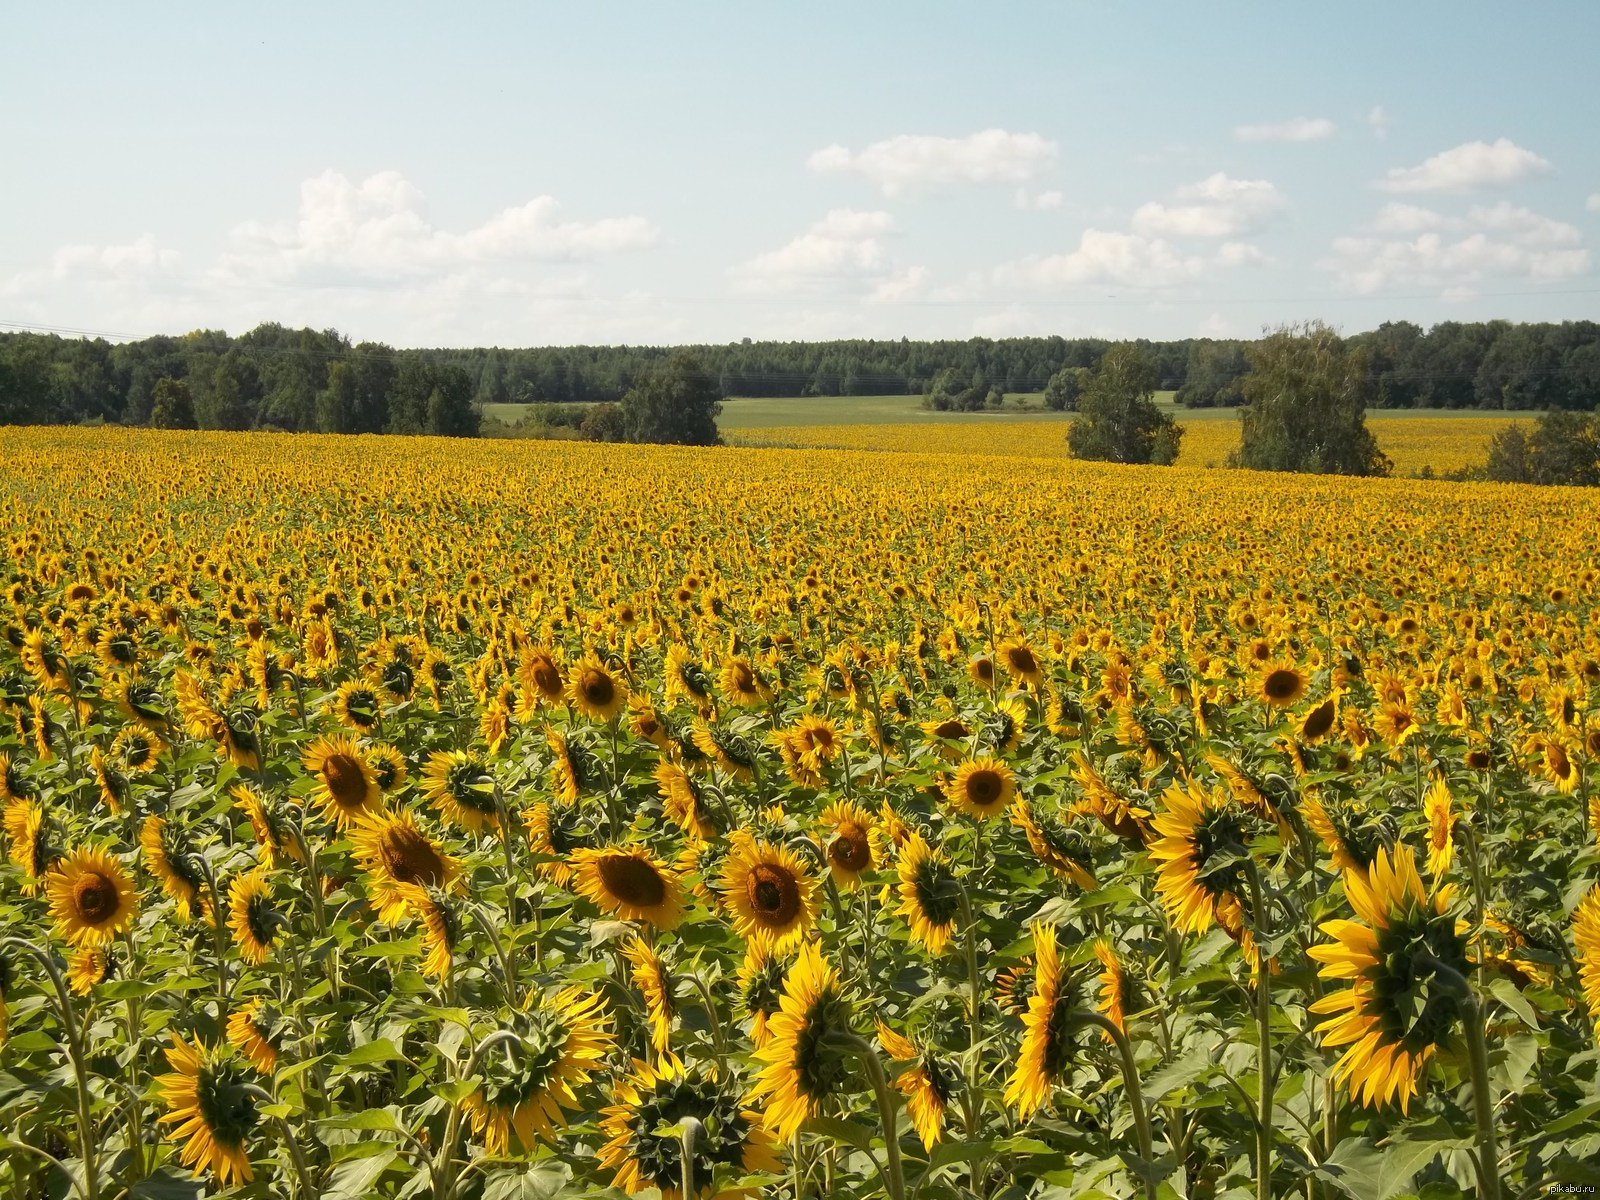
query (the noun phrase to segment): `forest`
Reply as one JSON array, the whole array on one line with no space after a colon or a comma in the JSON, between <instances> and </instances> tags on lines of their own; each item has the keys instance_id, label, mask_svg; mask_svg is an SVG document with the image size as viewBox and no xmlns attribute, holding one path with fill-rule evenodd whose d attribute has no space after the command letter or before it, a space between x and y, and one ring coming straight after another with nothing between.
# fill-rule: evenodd
<instances>
[{"instance_id":1,"label":"forest","mask_svg":"<svg viewBox=\"0 0 1600 1200\"><path fill-rule=\"evenodd\" d=\"M293 329L270 322L236 337L210 329L119 343L30 332L0 334L0 424L118 424L299 431L475 434L483 404L613 402L676 349L686 349L729 396L927 395L942 378L970 381L969 394L1044 392L1064 372L1094 371L1111 343L1104 339L1048 337L922 341L906 339L736 343L687 347L583 346L526 348L398 349L376 341L355 343L335 330ZM1600 324L1589 321L1535 324L1495 321L1476 323L1442 322L1428 329L1409 322L1390 322L1344 339L1365 360L1369 405L1374 408L1593 409L1600 405ZM1175 391L1179 405L1206 407L1242 404L1247 341L1219 339L1139 340L1135 344L1154 369L1159 389Z\"/></svg>"}]
</instances>

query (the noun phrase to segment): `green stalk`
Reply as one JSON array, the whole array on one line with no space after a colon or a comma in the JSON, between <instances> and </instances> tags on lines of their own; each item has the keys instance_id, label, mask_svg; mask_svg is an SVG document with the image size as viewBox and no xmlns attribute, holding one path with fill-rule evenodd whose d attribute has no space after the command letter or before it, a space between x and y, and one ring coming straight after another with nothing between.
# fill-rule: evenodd
<instances>
[{"instance_id":1,"label":"green stalk","mask_svg":"<svg viewBox=\"0 0 1600 1200\"><path fill-rule=\"evenodd\" d=\"M694 1161L695 1145L703 1128L702 1124L697 1118L690 1116L683 1119L681 1126L681 1193L685 1200L695 1200L697 1189L694 1171Z\"/></svg>"},{"instance_id":2,"label":"green stalk","mask_svg":"<svg viewBox=\"0 0 1600 1200\"><path fill-rule=\"evenodd\" d=\"M1477 1143L1477 1170L1482 1200L1500 1200L1501 1192L1499 1173L1494 1094L1490 1082L1482 1006L1467 979L1457 970L1429 955L1418 955L1418 961L1432 968L1437 979L1460 1000L1464 1008L1463 1025L1468 1047L1472 1080Z\"/></svg>"},{"instance_id":3,"label":"green stalk","mask_svg":"<svg viewBox=\"0 0 1600 1200\"><path fill-rule=\"evenodd\" d=\"M458 1100L451 1105L444 1135L434 1161L430 1166L430 1177L433 1182L432 1194L442 1200L449 1200L457 1181L453 1171L455 1152L459 1142L462 1108ZM458 1080L470 1079L475 1073L485 1053L497 1045L504 1043L520 1043L518 1035L508 1029L498 1029L484 1037L475 1048Z\"/></svg>"},{"instance_id":4,"label":"green stalk","mask_svg":"<svg viewBox=\"0 0 1600 1200\"><path fill-rule=\"evenodd\" d=\"M1153 1163L1152 1131L1148 1113L1143 1100L1138 1069L1129 1040L1121 1028L1103 1014L1086 1010L1077 1010L1070 1015L1069 1020L1072 1024L1093 1025L1103 1030L1116 1045L1120 1055L1125 1088L1134 1120L1140 1155L1146 1165ZM1144 1179L1144 1190L1148 1200L1156 1200L1156 1185L1147 1175Z\"/></svg>"},{"instance_id":5,"label":"green stalk","mask_svg":"<svg viewBox=\"0 0 1600 1200\"><path fill-rule=\"evenodd\" d=\"M886 1147L887 1170L885 1182L889 1200L905 1200L906 1194L894 1108L886 1077L878 1054L866 1041L847 1031L833 1031L828 1034L828 1040L841 1048L853 1052L865 1066L876 1099L881 1127Z\"/></svg>"},{"instance_id":6,"label":"green stalk","mask_svg":"<svg viewBox=\"0 0 1600 1200\"><path fill-rule=\"evenodd\" d=\"M1250 886L1255 922L1257 966L1256 1000L1255 1004L1258 1042L1258 1092L1256 1117L1257 1159L1257 1200L1272 1200L1271 1184L1273 1141L1274 1075L1271 1054L1271 969L1269 957L1261 951L1258 941L1271 936L1271 921L1258 871L1254 862L1247 859L1246 868Z\"/></svg>"}]
</instances>

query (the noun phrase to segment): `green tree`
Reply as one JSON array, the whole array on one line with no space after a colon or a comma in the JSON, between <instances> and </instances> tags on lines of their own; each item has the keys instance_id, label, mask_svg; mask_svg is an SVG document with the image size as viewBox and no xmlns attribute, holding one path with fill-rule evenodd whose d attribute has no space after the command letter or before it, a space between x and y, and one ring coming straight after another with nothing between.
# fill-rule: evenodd
<instances>
[{"instance_id":1,"label":"green tree","mask_svg":"<svg viewBox=\"0 0 1600 1200\"><path fill-rule=\"evenodd\" d=\"M1133 343L1119 343L1108 350L1079 399L1078 415L1068 429L1068 445L1075 458L1124 463L1151 463L1169 465L1176 460L1183 430L1154 404L1154 393L1157 376L1154 366Z\"/></svg>"},{"instance_id":2,"label":"green tree","mask_svg":"<svg viewBox=\"0 0 1600 1200\"><path fill-rule=\"evenodd\" d=\"M1391 466L1365 422L1365 408L1372 388L1366 352L1349 347L1332 328L1318 321L1276 330L1245 349L1251 368L1238 384L1247 404L1240 414L1242 429L1241 447L1233 461L1247 469L1371 476L1388 474Z\"/></svg>"},{"instance_id":3,"label":"green tree","mask_svg":"<svg viewBox=\"0 0 1600 1200\"><path fill-rule=\"evenodd\" d=\"M1086 367L1064 367L1049 378L1043 393L1043 401L1046 408L1053 411L1077 411L1080 399L1091 373Z\"/></svg>"},{"instance_id":4,"label":"green tree","mask_svg":"<svg viewBox=\"0 0 1600 1200\"><path fill-rule=\"evenodd\" d=\"M463 367L451 364L434 369L434 384L427 401L427 431L439 436L476 437L480 432L480 416L473 399L474 391L471 376Z\"/></svg>"},{"instance_id":5,"label":"green tree","mask_svg":"<svg viewBox=\"0 0 1600 1200\"><path fill-rule=\"evenodd\" d=\"M349 363L340 361L328 365L326 386L316 394L316 420L318 431L332 433L354 432L357 413L357 378Z\"/></svg>"},{"instance_id":6,"label":"green tree","mask_svg":"<svg viewBox=\"0 0 1600 1200\"><path fill-rule=\"evenodd\" d=\"M1530 433L1519 424L1509 426L1491 439L1485 473L1493 481L1580 486L1600 486L1600 417L1551 408L1542 416Z\"/></svg>"},{"instance_id":7,"label":"green tree","mask_svg":"<svg viewBox=\"0 0 1600 1200\"><path fill-rule=\"evenodd\" d=\"M157 382L153 390L150 414L150 424L153 428L174 429L196 429L197 424L193 400L187 380L164 377Z\"/></svg>"},{"instance_id":8,"label":"green tree","mask_svg":"<svg viewBox=\"0 0 1600 1200\"><path fill-rule=\"evenodd\" d=\"M585 440L599 442L622 442L627 440L627 421L619 405L601 402L590 409L581 423L580 433Z\"/></svg>"},{"instance_id":9,"label":"green tree","mask_svg":"<svg viewBox=\"0 0 1600 1200\"><path fill-rule=\"evenodd\" d=\"M696 445L716 445L722 442L714 419L721 412L723 395L717 379L707 373L695 358L679 351L635 383L621 398L621 409L630 442Z\"/></svg>"},{"instance_id":10,"label":"green tree","mask_svg":"<svg viewBox=\"0 0 1600 1200\"><path fill-rule=\"evenodd\" d=\"M259 372L251 359L236 347L228 350L217 363L210 390L196 399L196 414L199 427L205 429L240 430L251 428L262 393Z\"/></svg>"}]
</instances>

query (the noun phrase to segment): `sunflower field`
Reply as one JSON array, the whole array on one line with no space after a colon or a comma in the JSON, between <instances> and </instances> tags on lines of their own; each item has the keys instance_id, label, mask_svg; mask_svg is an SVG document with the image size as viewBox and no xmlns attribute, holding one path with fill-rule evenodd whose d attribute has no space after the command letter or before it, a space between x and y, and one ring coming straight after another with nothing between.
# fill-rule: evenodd
<instances>
[{"instance_id":1,"label":"sunflower field","mask_svg":"<svg viewBox=\"0 0 1600 1200\"><path fill-rule=\"evenodd\" d=\"M1012 456L92 430L0 430L0 804L0 1196L123 1200L195 1196L517 1198L574 1196L975 1197L1523 1197L1600 1187L1600 802L1600 500L1569 490L1089 465Z\"/></svg>"}]
</instances>

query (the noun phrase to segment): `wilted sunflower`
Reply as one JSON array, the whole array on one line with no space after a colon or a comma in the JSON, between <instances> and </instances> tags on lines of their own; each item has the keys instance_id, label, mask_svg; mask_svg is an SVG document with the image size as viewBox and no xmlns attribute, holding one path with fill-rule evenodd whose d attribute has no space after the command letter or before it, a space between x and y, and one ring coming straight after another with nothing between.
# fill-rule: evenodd
<instances>
[{"instance_id":1,"label":"wilted sunflower","mask_svg":"<svg viewBox=\"0 0 1600 1200\"><path fill-rule=\"evenodd\" d=\"M1063 974L1054 926L1038 923L1032 925L1035 964L1035 986L1023 1019L1024 1032L1015 1068L1003 1094L1006 1103L1016 1105L1020 1120L1026 1121L1048 1101L1052 1088L1061 1082L1074 1065L1080 1048L1075 1036L1074 1013L1084 1008L1078 979Z\"/></svg>"},{"instance_id":2,"label":"wilted sunflower","mask_svg":"<svg viewBox=\"0 0 1600 1200\"><path fill-rule=\"evenodd\" d=\"M600 996L586 995L577 987L566 987L552 996L536 993L530 995L523 1010L514 1011L503 1028L513 1036L488 1050L477 1072L483 1081L462 1103L475 1135L482 1139L487 1153L497 1156L533 1150L535 1132L550 1141L566 1122L564 1110L578 1108L573 1086L587 1083L612 1046L609 1016Z\"/></svg>"},{"instance_id":3,"label":"wilted sunflower","mask_svg":"<svg viewBox=\"0 0 1600 1200\"><path fill-rule=\"evenodd\" d=\"M821 821L829 830L825 844L825 852L835 885L845 890L852 890L860 884L863 873L877 865L871 835L876 823L868 811L851 800L839 800L828 806L821 815Z\"/></svg>"},{"instance_id":4,"label":"wilted sunflower","mask_svg":"<svg viewBox=\"0 0 1600 1200\"><path fill-rule=\"evenodd\" d=\"M944 787L945 797L954 808L980 820L986 820L1005 810L1015 797L1015 777L1009 766L997 759L988 756L962 763Z\"/></svg>"},{"instance_id":5,"label":"wilted sunflower","mask_svg":"<svg viewBox=\"0 0 1600 1200\"><path fill-rule=\"evenodd\" d=\"M925 1150L929 1151L942 1140L944 1117L960 1078L956 1065L930 1048L920 1048L879 1020L877 1024L877 1037L880 1045L891 1060L913 1064L896 1077L896 1087L906 1096L908 1114Z\"/></svg>"},{"instance_id":6,"label":"wilted sunflower","mask_svg":"<svg viewBox=\"0 0 1600 1200\"><path fill-rule=\"evenodd\" d=\"M1031 850L1044 866L1087 891L1097 890L1099 885L1094 873L1094 846L1087 836L1073 828L1058 815L1037 812L1026 798L1017 801L1012 814L1013 823L1024 830Z\"/></svg>"},{"instance_id":7,"label":"wilted sunflower","mask_svg":"<svg viewBox=\"0 0 1600 1200\"><path fill-rule=\"evenodd\" d=\"M1591 1014L1600 1020L1600 884L1590 889L1573 914L1573 938L1584 996Z\"/></svg>"},{"instance_id":8,"label":"wilted sunflower","mask_svg":"<svg viewBox=\"0 0 1600 1200\"><path fill-rule=\"evenodd\" d=\"M137 907L137 899L133 884L119 862L103 848L91 847L69 851L46 877L45 885L50 913L59 935L74 947L92 948L105 945L130 926Z\"/></svg>"},{"instance_id":9,"label":"wilted sunflower","mask_svg":"<svg viewBox=\"0 0 1600 1200\"><path fill-rule=\"evenodd\" d=\"M673 1130L692 1117L700 1124L693 1144L693 1176L696 1197L712 1194L713 1200L727 1200L745 1193L742 1189L714 1189L714 1178L719 1168L741 1174L779 1170L775 1144L759 1126L761 1115L743 1108L739 1088L712 1069L690 1072L679 1059L669 1056L654 1066L635 1060L633 1073L613 1084L614 1105L601 1111L600 1129L610 1139L599 1152L598 1163L613 1173L613 1186L632 1195L655 1188L664 1200L684 1200L683 1138Z\"/></svg>"},{"instance_id":10,"label":"wilted sunflower","mask_svg":"<svg viewBox=\"0 0 1600 1200\"><path fill-rule=\"evenodd\" d=\"M763 940L780 952L797 945L815 925L818 913L817 880L811 876L797 855L786 846L760 841L740 831L726 860L721 878L721 890L738 933L748 941Z\"/></svg>"},{"instance_id":11,"label":"wilted sunflower","mask_svg":"<svg viewBox=\"0 0 1600 1200\"><path fill-rule=\"evenodd\" d=\"M751 1039L756 1048L763 1046L768 1038L768 1026L771 1019L778 1011L791 960L775 952L768 943L758 940L747 943L745 957L736 978L737 1003L751 1018Z\"/></svg>"},{"instance_id":12,"label":"wilted sunflower","mask_svg":"<svg viewBox=\"0 0 1600 1200\"><path fill-rule=\"evenodd\" d=\"M736 655L731 657L724 663L719 676L720 689L724 697L731 703L745 707L757 707L770 701L773 695L772 689L756 667L744 656Z\"/></svg>"},{"instance_id":13,"label":"wilted sunflower","mask_svg":"<svg viewBox=\"0 0 1600 1200\"><path fill-rule=\"evenodd\" d=\"M350 837L354 856L367 876L369 898L380 919L391 925L398 924L407 912L406 898L401 889L409 885L449 889L457 884L460 874L460 863L420 829L410 809L401 808L390 812L379 813L353 826Z\"/></svg>"},{"instance_id":14,"label":"wilted sunflower","mask_svg":"<svg viewBox=\"0 0 1600 1200\"><path fill-rule=\"evenodd\" d=\"M849 1033L849 1011L838 974L815 942L805 943L785 981L779 1012L768 1022L769 1040L752 1055L762 1066L748 1102L760 1104L762 1125L781 1142L789 1142L807 1120L819 1114L823 1100L844 1090L853 1082L848 1052L830 1041L829 1033Z\"/></svg>"},{"instance_id":15,"label":"wilted sunflower","mask_svg":"<svg viewBox=\"0 0 1600 1200\"><path fill-rule=\"evenodd\" d=\"M898 864L900 904L898 911L908 919L913 936L934 956L941 954L953 934L957 918L962 914L962 890L948 859L939 851L930 847L919 832L913 832L900 854Z\"/></svg>"},{"instance_id":16,"label":"wilted sunflower","mask_svg":"<svg viewBox=\"0 0 1600 1200\"><path fill-rule=\"evenodd\" d=\"M230 1016L226 1026L226 1040L244 1055L259 1074L270 1076L274 1071L286 1026L284 1019L277 1009L258 998L249 1001Z\"/></svg>"},{"instance_id":17,"label":"wilted sunflower","mask_svg":"<svg viewBox=\"0 0 1600 1200\"><path fill-rule=\"evenodd\" d=\"M1191 781L1185 789L1174 783L1163 795L1164 809L1154 817L1155 840L1148 847L1152 859L1160 865L1156 889L1175 926L1183 933L1202 934L1215 922L1245 947L1247 957L1254 963L1253 944L1243 919L1248 832L1243 811L1231 803L1225 794Z\"/></svg>"},{"instance_id":18,"label":"wilted sunflower","mask_svg":"<svg viewBox=\"0 0 1600 1200\"><path fill-rule=\"evenodd\" d=\"M228 889L228 924L241 957L254 966L266 962L276 937L280 919L272 902L271 887L264 872L259 868L233 878Z\"/></svg>"},{"instance_id":19,"label":"wilted sunflower","mask_svg":"<svg viewBox=\"0 0 1600 1200\"><path fill-rule=\"evenodd\" d=\"M677 764L664 759L657 765L654 775L663 801L664 812L686 833L701 839L711 839L718 835L718 827L703 796L700 784Z\"/></svg>"},{"instance_id":20,"label":"wilted sunflower","mask_svg":"<svg viewBox=\"0 0 1600 1200\"><path fill-rule=\"evenodd\" d=\"M88 995L96 985L105 982L114 976L118 963L111 945L100 947L86 947L75 952L68 961L67 981L72 990L79 995Z\"/></svg>"},{"instance_id":21,"label":"wilted sunflower","mask_svg":"<svg viewBox=\"0 0 1600 1200\"><path fill-rule=\"evenodd\" d=\"M1392 860L1387 849L1380 850L1371 873L1345 872L1345 895L1361 921L1334 920L1319 926L1333 941L1310 948L1309 955L1323 965L1319 973L1326 980L1350 984L1311 1003L1311 1012L1331 1016L1316 1027L1326 1047L1347 1047L1333 1070L1336 1079L1349 1082L1351 1097L1372 1108L1398 1098L1405 1112L1429 1059L1451 1038L1464 1010L1458 989L1469 970L1466 940L1449 910L1451 888L1438 888L1431 899L1425 892L1409 847L1399 847ZM1439 964L1455 975L1441 978Z\"/></svg>"},{"instance_id":22,"label":"wilted sunflower","mask_svg":"<svg viewBox=\"0 0 1600 1200\"><path fill-rule=\"evenodd\" d=\"M488 766L476 756L465 751L434 751L422 773L421 790L445 820L471 834L478 835L487 830L499 833L500 823L494 778Z\"/></svg>"},{"instance_id":23,"label":"wilted sunflower","mask_svg":"<svg viewBox=\"0 0 1600 1200\"><path fill-rule=\"evenodd\" d=\"M604 912L629 920L642 920L659 929L672 929L682 919L684 901L681 884L675 872L656 861L647 849L640 847L608 846L576 850L571 857L574 873L573 890L593 902Z\"/></svg>"},{"instance_id":24,"label":"wilted sunflower","mask_svg":"<svg viewBox=\"0 0 1600 1200\"><path fill-rule=\"evenodd\" d=\"M303 768L317 781L313 797L321 807L325 816L342 832L363 817L380 809L383 803L380 789L361 747L351 738L341 735L320 737L306 748L302 761Z\"/></svg>"},{"instance_id":25,"label":"wilted sunflower","mask_svg":"<svg viewBox=\"0 0 1600 1200\"><path fill-rule=\"evenodd\" d=\"M377 728L382 718L383 702L378 690L372 685L361 679L351 679L340 686L333 702L333 710L340 723L360 733L369 733Z\"/></svg>"},{"instance_id":26,"label":"wilted sunflower","mask_svg":"<svg viewBox=\"0 0 1600 1200\"><path fill-rule=\"evenodd\" d=\"M643 996L651 1046L658 1054L667 1054L669 1047L671 1026L674 1013L671 978L661 959L647 943L634 935L622 946L622 955L630 962L632 980Z\"/></svg>"},{"instance_id":27,"label":"wilted sunflower","mask_svg":"<svg viewBox=\"0 0 1600 1200\"><path fill-rule=\"evenodd\" d=\"M173 1045L165 1051L172 1072L156 1079L168 1109L159 1119L160 1123L178 1125L167 1137L184 1143L179 1152L179 1161L195 1171L211 1170L224 1188L253 1179L246 1143L259 1119L254 1098L245 1090L250 1081L245 1067L229 1052L208 1050L197 1040L191 1044L180 1034L174 1034Z\"/></svg>"},{"instance_id":28,"label":"wilted sunflower","mask_svg":"<svg viewBox=\"0 0 1600 1200\"><path fill-rule=\"evenodd\" d=\"M595 721L606 722L616 717L627 703L629 689L625 678L616 673L591 652L573 670L567 684L567 696L578 712Z\"/></svg>"},{"instance_id":29,"label":"wilted sunflower","mask_svg":"<svg viewBox=\"0 0 1600 1200\"><path fill-rule=\"evenodd\" d=\"M1449 871L1454 855L1452 796L1442 776L1435 772L1424 798L1424 814L1429 824L1427 870L1436 881Z\"/></svg>"}]
</instances>

